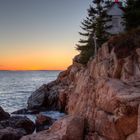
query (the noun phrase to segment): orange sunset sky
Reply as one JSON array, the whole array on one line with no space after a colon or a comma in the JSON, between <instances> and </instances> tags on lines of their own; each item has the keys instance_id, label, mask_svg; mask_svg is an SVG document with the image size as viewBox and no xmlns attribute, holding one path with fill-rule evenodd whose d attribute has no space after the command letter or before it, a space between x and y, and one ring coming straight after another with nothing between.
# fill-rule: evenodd
<instances>
[{"instance_id":1,"label":"orange sunset sky","mask_svg":"<svg viewBox=\"0 0 140 140\"><path fill-rule=\"evenodd\" d=\"M91 0L46 0L5 0L0 2L0 70L63 70L67 68L72 62L72 58L78 53L75 49L75 45L78 41L80 37L77 32L80 31L80 23L86 15L86 10L89 6Z\"/></svg>"}]
</instances>

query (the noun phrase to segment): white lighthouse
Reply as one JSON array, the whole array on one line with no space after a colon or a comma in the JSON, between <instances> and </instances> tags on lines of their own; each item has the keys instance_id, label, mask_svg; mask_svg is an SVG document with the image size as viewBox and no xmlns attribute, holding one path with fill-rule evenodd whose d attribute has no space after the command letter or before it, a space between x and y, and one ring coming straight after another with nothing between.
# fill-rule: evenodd
<instances>
[{"instance_id":1,"label":"white lighthouse","mask_svg":"<svg viewBox=\"0 0 140 140\"><path fill-rule=\"evenodd\" d=\"M115 0L114 3L113 1L111 6L107 11L107 13L110 17L111 15L111 21L110 21L106 24L111 25L112 25L112 28L108 29L107 31L112 34L118 34L124 31L124 27L125 28L123 24L123 19L124 11L122 6L122 2L119 2L119 0Z\"/></svg>"}]
</instances>

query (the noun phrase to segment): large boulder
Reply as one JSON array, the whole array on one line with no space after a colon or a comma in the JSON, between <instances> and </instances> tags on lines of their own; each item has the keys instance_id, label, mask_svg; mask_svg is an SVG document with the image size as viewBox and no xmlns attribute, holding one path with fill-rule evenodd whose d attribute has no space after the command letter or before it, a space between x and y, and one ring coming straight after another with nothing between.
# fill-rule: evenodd
<instances>
[{"instance_id":1,"label":"large boulder","mask_svg":"<svg viewBox=\"0 0 140 140\"><path fill-rule=\"evenodd\" d=\"M45 109L50 110L59 110L60 106L59 108L58 101L59 103L58 98L58 89L62 86L60 86L56 84L57 82L58 81L53 81L55 82L52 82L47 85L43 84L45 85L43 85L38 89L34 92L33 92L29 98L27 104L28 102L28 109L31 110L37 109L41 110L45 108Z\"/></svg>"},{"instance_id":2,"label":"large boulder","mask_svg":"<svg viewBox=\"0 0 140 140\"><path fill-rule=\"evenodd\" d=\"M0 129L0 140L19 140L22 136L26 134L26 132L22 129L14 129L10 127L8 127L4 129Z\"/></svg>"},{"instance_id":3,"label":"large boulder","mask_svg":"<svg viewBox=\"0 0 140 140\"><path fill-rule=\"evenodd\" d=\"M58 121L53 124L51 128L47 131L47 130L40 132L39 133L26 136L24 136L24 137L20 139L23 140L83 140L84 136L83 137L84 127L84 119L80 117L76 116L75 117L73 116L67 116Z\"/></svg>"},{"instance_id":4,"label":"large boulder","mask_svg":"<svg viewBox=\"0 0 140 140\"><path fill-rule=\"evenodd\" d=\"M5 112L1 106L0 108L0 121L3 120L8 119L10 117L9 113Z\"/></svg>"},{"instance_id":5,"label":"large boulder","mask_svg":"<svg viewBox=\"0 0 140 140\"><path fill-rule=\"evenodd\" d=\"M9 119L1 121L0 124L3 129L9 127L16 129L20 129L18 128L23 129L24 129L26 133L26 134L30 134L34 132L35 126L33 122L26 117L14 116L12 117L9 118Z\"/></svg>"},{"instance_id":6,"label":"large boulder","mask_svg":"<svg viewBox=\"0 0 140 140\"><path fill-rule=\"evenodd\" d=\"M39 88L39 89L32 93L33 94L29 97L28 102L28 109L35 109L41 107L43 104L45 99L45 95L47 91L48 90L46 85L44 85Z\"/></svg>"}]
</instances>

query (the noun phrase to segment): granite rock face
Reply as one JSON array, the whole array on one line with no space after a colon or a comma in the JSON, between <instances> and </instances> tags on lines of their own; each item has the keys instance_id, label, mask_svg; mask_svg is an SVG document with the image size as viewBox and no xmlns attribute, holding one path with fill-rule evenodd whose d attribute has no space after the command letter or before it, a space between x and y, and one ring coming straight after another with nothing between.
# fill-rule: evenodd
<instances>
[{"instance_id":1,"label":"granite rock face","mask_svg":"<svg viewBox=\"0 0 140 140\"><path fill-rule=\"evenodd\" d=\"M52 108L51 109L63 111L70 115L74 116L78 116L84 118L84 131L82 139L89 140L129 140L140 139L140 112L139 108L140 100L140 48L135 46L135 45L131 47L129 43L128 48L124 42L124 47L116 46L112 39L106 43L102 45L94 59L91 59L88 63L86 67L74 61L72 66L70 66L67 70L63 72L58 76L57 80L45 86L44 90L36 94L44 93L43 102L38 107L44 106L48 109ZM31 101L29 97L28 105L34 107L32 100ZM33 93L31 97L36 95ZM33 101L37 102L38 100ZM62 137L58 139L62 139ZM44 140L43 138L40 140Z\"/></svg>"}]
</instances>

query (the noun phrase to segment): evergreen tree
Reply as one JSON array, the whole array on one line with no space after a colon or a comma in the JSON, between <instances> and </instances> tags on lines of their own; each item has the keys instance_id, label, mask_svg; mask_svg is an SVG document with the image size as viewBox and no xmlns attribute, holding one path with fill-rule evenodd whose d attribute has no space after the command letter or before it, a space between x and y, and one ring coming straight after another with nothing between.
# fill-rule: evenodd
<instances>
[{"instance_id":1,"label":"evergreen tree","mask_svg":"<svg viewBox=\"0 0 140 140\"><path fill-rule=\"evenodd\" d=\"M140 0L127 0L126 3L125 11L124 18L125 22L126 30L130 30L134 28L136 28L140 26Z\"/></svg>"},{"instance_id":2,"label":"evergreen tree","mask_svg":"<svg viewBox=\"0 0 140 140\"><path fill-rule=\"evenodd\" d=\"M93 0L91 6L90 4L90 8L88 10L88 16L83 20L81 24L82 24L81 29L85 32L79 32L79 34L85 39L80 39L79 43L77 46L77 50L81 51L80 52L80 63L82 63L86 64L90 57L95 55L96 49L97 46L97 49L108 39L109 35L109 34L107 31L108 28L111 28L111 26L108 26L106 23L111 20L111 16L110 18L107 14L107 9L110 5L110 2L106 0ZM96 43L95 41L96 39Z\"/></svg>"}]
</instances>

